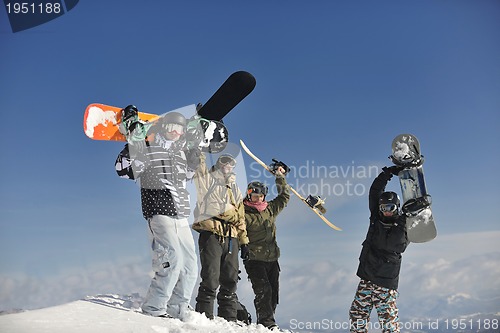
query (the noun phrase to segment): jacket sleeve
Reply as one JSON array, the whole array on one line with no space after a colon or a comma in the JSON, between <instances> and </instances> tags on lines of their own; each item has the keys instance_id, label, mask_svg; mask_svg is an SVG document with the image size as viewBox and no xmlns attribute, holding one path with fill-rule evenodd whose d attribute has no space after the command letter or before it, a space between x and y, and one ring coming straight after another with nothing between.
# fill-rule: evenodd
<instances>
[{"instance_id":1,"label":"jacket sleeve","mask_svg":"<svg viewBox=\"0 0 500 333\"><path fill-rule=\"evenodd\" d=\"M143 152L135 152L135 155L132 159L130 152L129 144L126 144L115 160L115 169L119 177L134 180L139 178L141 174L144 170L146 166L146 158Z\"/></svg>"},{"instance_id":2,"label":"jacket sleeve","mask_svg":"<svg viewBox=\"0 0 500 333\"><path fill-rule=\"evenodd\" d=\"M274 199L269 202L270 207L271 205L272 214L275 215L279 214L288 204L290 198L290 194L289 187L284 176L277 176L275 180L278 192L278 196Z\"/></svg>"},{"instance_id":3,"label":"jacket sleeve","mask_svg":"<svg viewBox=\"0 0 500 333\"><path fill-rule=\"evenodd\" d=\"M391 179L393 175L381 172L374 180L370 188L369 193L369 207L372 217L374 214L378 214L379 199L381 195L385 190L386 185Z\"/></svg>"},{"instance_id":4,"label":"jacket sleeve","mask_svg":"<svg viewBox=\"0 0 500 333\"><path fill-rule=\"evenodd\" d=\"M195 148L190 149L185 151L187 165L189 170L194 171L196 171L200 165L202 156L205 158L204 154L202 153L200 149L196 148ZM205 168L206 170L206 165Z\"/></svg>"},{"instance_id":5,"label":"jacket sleeve","mask_svg":"<svg viewBox=\"0 0 500 333\"><path fill-rule=\"evenodd\" d=\"M207 193L210 186L210 178L206 164L206 157L202 152L199 157L199 162L195 172L194 178L197 192L197 201L203 201Z\"/></svg>"},{"instance_id":6,"label":"jacket sleeve","mask_svg":"<svg viewBox=\"0 0 500 333\"><path fill-rule=\"evenodd\" d=\"M249 239L247 233L246 227L245 212L244 206L243 202L240 202L238 206L239 221L238 222L236 226L238 237L239 244L240 246L249 243Z\"/></svg>"}]
</instances>

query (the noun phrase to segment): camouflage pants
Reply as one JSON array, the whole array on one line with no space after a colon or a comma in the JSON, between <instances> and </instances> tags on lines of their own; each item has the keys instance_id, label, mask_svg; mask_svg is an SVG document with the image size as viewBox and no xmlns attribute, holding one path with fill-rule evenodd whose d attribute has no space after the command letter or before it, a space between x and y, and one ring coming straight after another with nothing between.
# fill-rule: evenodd
<instances>
[{"instance_id":1,"label":"camouflage pants","mask_svg":"<svg viewBox=\"0 0 500 333\"><path fill-rule=\"evenodd\" d=\"M371 326L374 328L381 328L383 333L400 333L398 311L396 303L398 295L397 290L381 287L368 281L361 280L358 286L354 300L349 311L350 319L350 332L355 333L364 333L368 332L370 318L370 314L374 306L375 306L378 315L380 326Z\"/></svg>"}]
</instances>

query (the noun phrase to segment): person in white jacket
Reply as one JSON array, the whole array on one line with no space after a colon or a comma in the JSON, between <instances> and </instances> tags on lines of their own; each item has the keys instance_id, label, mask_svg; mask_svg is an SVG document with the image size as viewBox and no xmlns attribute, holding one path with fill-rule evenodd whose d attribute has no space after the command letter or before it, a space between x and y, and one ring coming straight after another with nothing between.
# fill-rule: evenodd
<instances>
[{"instance_id":1,"label":"person in white jacket","mask_svg":"<svg viewBox=\"0 0 500 333\"><path fill-rule=\"evenodd\" d=\"M120 177L137 180L141 188L142 213L147 222L147 229L152 251L154 276L142 306L143 313L153 316L171 317L183 319L189 310L189 303L196 283L198 268L194 240L187 218L190 214L189 194L186 189L186 180L192 177L199 161L200 151L197 147L187 150L184 137L186 125L186 119L181 113L171 112L165 115L159 123L149 129L147 139L139 141L130 141L120 153L115 164L117 173Z\"/></svg>"}]
</instances>

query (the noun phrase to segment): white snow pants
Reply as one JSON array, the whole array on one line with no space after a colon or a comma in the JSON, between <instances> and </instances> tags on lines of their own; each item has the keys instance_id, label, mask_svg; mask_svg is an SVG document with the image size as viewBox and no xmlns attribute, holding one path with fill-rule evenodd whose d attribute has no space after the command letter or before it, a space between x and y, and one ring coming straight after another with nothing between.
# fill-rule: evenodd
<instances>
[{"instance_id":1,"label":"white snow pants","mask_svg":"<svg viewBox=\"0 0 500 333\"><path fill-rule=\"evenodd\" d=\"M148 230L152 248L152 266L155 274L153 278L142 307L144 313L154 316L158 316L168 314L176 318L181 318L187 309L196 283L198 270L194 239L187 218L179 218L162 215L156 215L148 220L149 228Z\"/></svg>"}]
</instances>

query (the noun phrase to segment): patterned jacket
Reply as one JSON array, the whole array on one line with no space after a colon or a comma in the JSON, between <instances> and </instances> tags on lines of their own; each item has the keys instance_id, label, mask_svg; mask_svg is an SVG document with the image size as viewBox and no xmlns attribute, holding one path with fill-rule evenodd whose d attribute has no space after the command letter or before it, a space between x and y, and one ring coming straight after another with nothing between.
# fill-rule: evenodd
<instances>
[{"instance_id":1,"label":"patterned jacket","mask_svg":"<svg viewBox=\"0 0 500 333\"><path fill-rule=\"evenodd\" d=\"M124 149L120 152L115 163L116 171L120 177L137 180L141 188L141 197L143 218L148 219L155 215L186 217L190 216L190 201L189 194L186 188L186 181L192 177L199 161L199 149L184 151L182 142L175 142L167 140L156 133L151 143L148 140L146 146L137 149L126 144Z\"/></svg>"}]
</instances>

